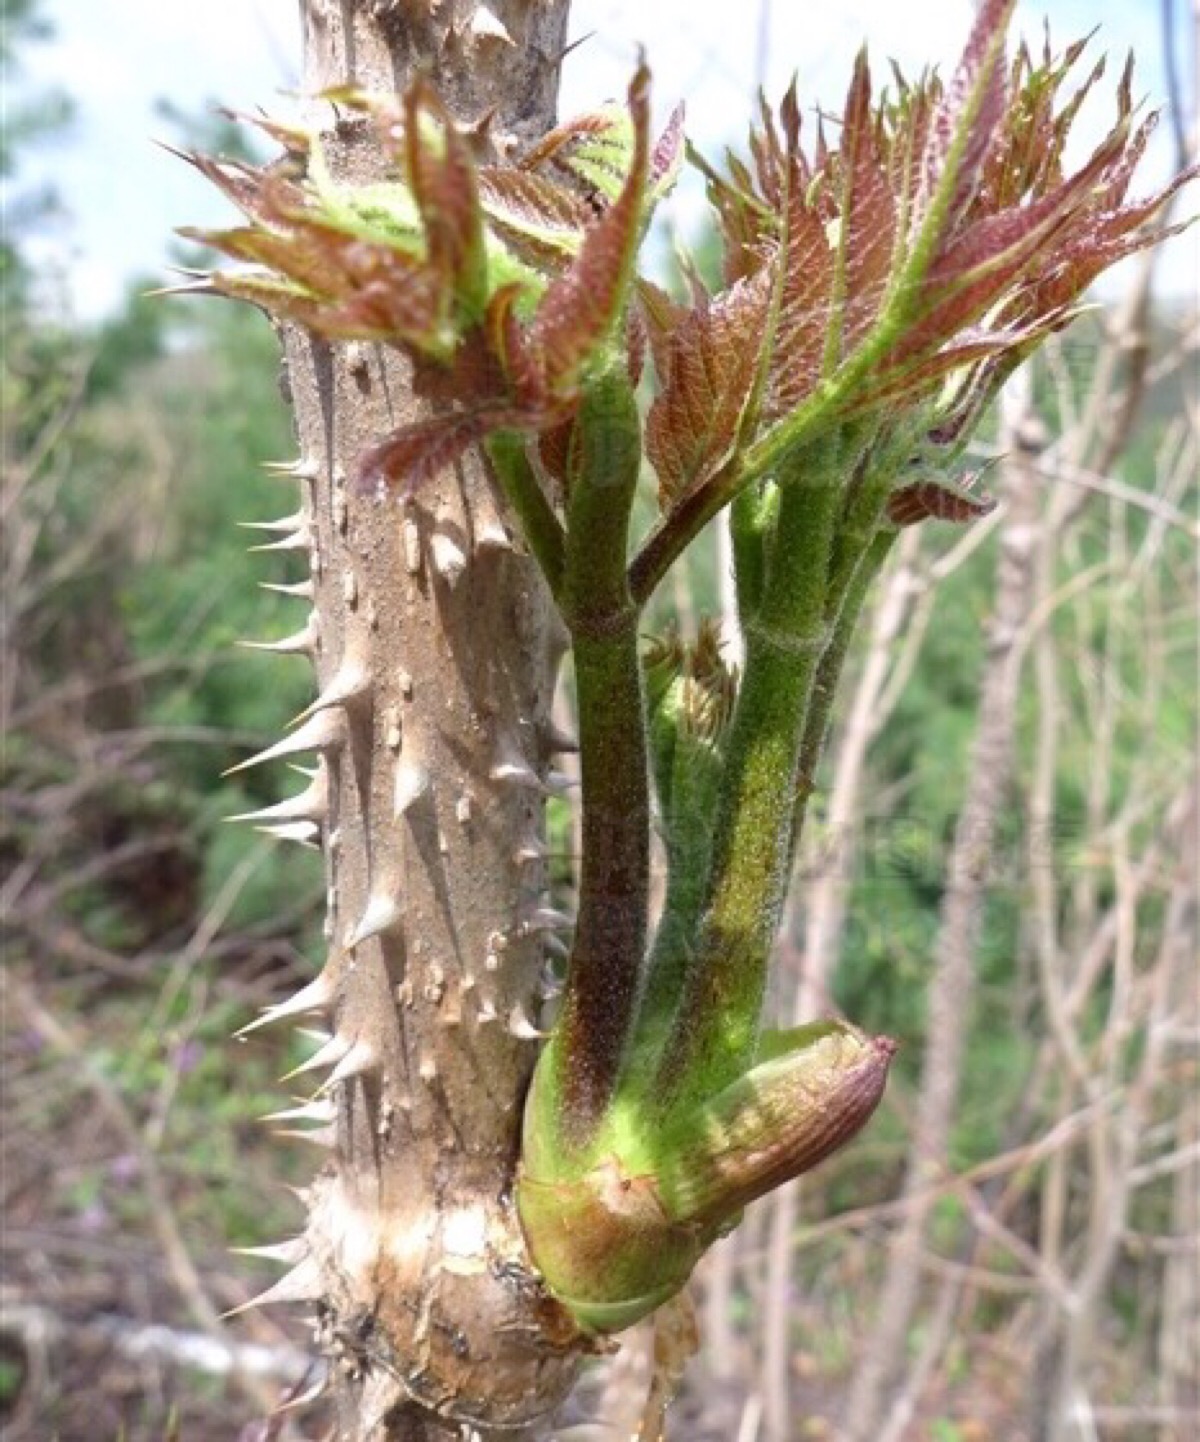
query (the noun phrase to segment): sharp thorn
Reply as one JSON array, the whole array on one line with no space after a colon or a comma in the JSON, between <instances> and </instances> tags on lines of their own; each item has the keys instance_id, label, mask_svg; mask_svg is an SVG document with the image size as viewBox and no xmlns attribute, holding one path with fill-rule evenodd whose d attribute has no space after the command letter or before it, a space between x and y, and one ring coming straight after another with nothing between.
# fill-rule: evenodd
<instances>
[{"instance_id":1,"label":"sharp thorn","mask_svg":"<svg viewBox=\"0 0 1200 1442\"><path fill-rule=\"evenodd\" d=\"M326 1125L330 1124L336 1119L336 1109L330 1098L318 1097L302 1104L265 1115L259 1119L263 1124L286 1121L311 1121Z\"/></svg>"},{"instance_id":2,"label":"sharp thorn","mask_svg":"<svg viewBox=\"0 0 1200 1442\"><path fill-rule=\"evenodd\" d=\"M262 469L270 474L285 478L312 481L316 480L319 474L319 467L315 461L300 459L290 462L269 462L263 463Z\"/></svg>"},{"instance_id":3,"label":"sharp thorn","mask_svg":"<svg viewBox=\"0 0 1200 1442\"><path fill-rule=\"evenodd\" d=\"M507 1028L510 1034L519 1039L526 1040L541 1040L548 1036L549 1032L543 1032L531 1022L521 1005L517 1003L511 1010L508 1017Z\"/></svg>"},{"instance_id":4,"label":"sharp thorn","mask_svg":"<svg viewBox=\"0 0 1200 1442\"><path fill-rule=\"evenodd\" d=\"M290 597L312 600L315 595L315 584L311 577L301 582L289 584L262 582L258 583L261 589Z\"/></svg>"},{"instance_id":5,"label":"sharp thorn","mask_svg":"<svg viewBox=\"0 0 1200 1442\"><path fill-rule=\"evenodd\" d=\"M521 922L519 929L522 936L544 931L569 931L574 925L574 920L566 913L553 908L543 907L537 909Z\"/></svg>"},{"instance_id":6,"label":"sharp thorn","mask_svg":"<svg viewBox=\"0 0 1200 1442\"><path fill-rule=\"evenodd\" d=\"M225 1313L223 1319L228 1319L255 1308L278 1303L293 1303L319 1300L324 1293L322 1285L320 1268L314 1259L308 1256L271 1287L251 1300Z\"/></svg>"},{"instance_id":7,"label":"sharp thorn","mask_svg":"<svg viewBox=\"0 0 1200 1442\"><path fill-rule=\"evenodd\" d=\"M211 294L217 294L216 287L211 278L206 279L198 279L175 285L154 288L143 293L146 298L158 298L182 295Z\"/></svg>"},{"instance_id":8,"label":"sharp thorn","mask_svg":"<svg viewBox=\"0 0 1200 1442\"><path fill-rule=\"evenodd\" d=\"M304 1260L310 1252L305 1237L301 1236L277 1244L254 1247L232 1248L232 1252L237 1255L256 1257L290 1266L294 1266Z\"/></svg>"},{"instance_id":9,"label":"sharp thorn","mask_svg":"<svg viewBox=\"0 0 1200 1442\"><path fill-rule=\"evenodd\" d=\"M338 1062L321 1088L321 1092L327 1092L337 1085L357 1076L376 1070L379 1064L379 1057L374 1047L367 1041L360 1039L350 1049L342 1059Z\"/></svg>"},{"instance_id":10,"label":"sharp thorn","mask_svg":"<svg viewBox=\"0 0 1200 1442\"><path fill-rule=\"evenodd\" d=\"M319 767L308 787L295 796L259 810L234 815L226 818L228 822L263 823L275 823L292 821L323 822L328 816L328 779L324 767Z\"/></svg>"},{"instance_id":11,"label":"sharp thorn","mask_svg":"<svg viewBox=\"0 0 1200 1442\"><path fill-rule=\"evenodd\" d=\"M537 997L543 1001L552 1001L559 997L563 990L563 981L551 968L547 967L539 979L537 987Z\"/></svg>"},{"instance_id":12,"label":"sharp thorn","mask_svg":"<svg viewBox=\"0 0 1200 1442\"><path fill-rule=\"evenodd\" d=\"M380 894L369 898L363 914L343 944L347 950L359 946L369 939L393 928L402 920L403 911L398 901L390 895Z\"/></svg>"},{"instance_id":13,"label":"sharp thorn","mask_svg":"<svg viewBox=\"0 0 1200 1442\"><path fill-rule=\"evenodd\" d=\"M328 748L341 744L345 736L337 712L320 712L302 726L270 747L228 769L223 775L232 775L272 760L308 751Z\"/></svg>"},{"instance_id":14,"label":"sharp thorn","mask_svg":"<svg viewBox=\"0 0 1200 1442\"><path fill-rule=\"evenodd\" d=\"M434 532L430 540L430 552L434 570L453 588L467 567L467 558L460 546L448 535L443 532Z\"/></svg>"},{"instance_id":15,"label":"sharp thorn","mask_svg":"<svg viewBox=\"0 0 1200 1442\"><path fill-rule=\"evenodd\" d=\"M334 1125L320 1128L306 1129L277 1129L272 1132L273 1136L280 1139L304 1141L325 1150L336 1149L337 1135Z\"/></svg>"},{"instance_id":16,"label":"sharp thorn","mask_svg":"<svg viewBox=\"0 0 1200 1442\"><path fill-rule=\"evenodd\" d=\"M258 532L291 534L305 528L308 524L306 513L301 509L289 515L273 521L251 522L238 522L239 528Z\"/></svg>"},{"instance_id":17,"label":"sharp thorn","mask_svg":"<svg viewBox=\"0 0 1200 1442\"><path fill-rule=\"evenodd\" d=\"M307 524L298 529L285 535L279 540L255 546L249 548L249 554L257 554L298 550L306 550L310 548L312 537L311 529Z\"/></svg>"},{"instance_id":18,"label":"sharp thorn","mask_svg":"<svg viewBox=\"0 0 1200 1442\"><path fill-rule=\"evenodd\" d=\"M541 790L540 780L531 766L524 762L505 761L494 766L490 773L490 779L499 784L527 787L536 790Z\"/></svg>"},{"instance_id":19,"label":"sharp thorn","mask_svg":"<svg viewBox=\"0 0 1200 1442\"><path fill-rule=\"evenodd\" d=\"M315 612L309 618L302 630L282 639L272 642L255 642L241 641L236 644L245 649L280 654L304 654L311 655L315 652L318 636L318 628Z\"/></svg>"},{"instance_id":20,"label":"sharp thorn","mask_svg":"<svg viewBox=\"0 0 1200 1442\"><path fill-rule=\"evenodd\" d=\"M489 522L476 532L475 544L478 551L485 551L511 552L514 548L513 543L503 525L498 522Z\"/></svg>"},{"instance_id":21,"label":"sharp thorn","mask_svg":"<svg viewBox=\"0 0 1200 1442\"><path fill-rule=\"evenodd\" d=\"M430 776L428 770L421 764L402 760L396 769L394 787L393 815L397 818L406 813L430 788Z\"/></svg>"},{"instance_id":22,"label":"sharp thorn","mask_svg":"<svg viewBox=\"0 0 1200 1442\"><path fill-rule=\"evenodd\" d=\"M330 1384L328 1375L322 1375L302 1392L276 1406L271 1412L270 1417L278 1417L301 1410L313 1404L328 1392Z\"/></svg>"},{"instance_id":23,"label":"sharp thorn","mask_svg":"<svg viewBox=\"0 0 1200 1442\"><path fill-rule=\"evenodd\" d=\"M321 832L319 826L309 821L296 821L255 827L256 831L276 841L296 843L313 849L319 849Z\"/></svg>"},{"instance_id":24,"label":"sharp thorn","mask_svg":"<svg viewBox=\"0 0 1200 1442\"><path fill-rule=\"evenodd\" d=\"M335 1067L351 1050L355 1043L335 1033L311 1056L280 1079L285 1082L301 1075L328 1067Z\"/></svg>"},{"instance_id":25,"label":"sharp thorn","mask_svg":"<svg viewBox=\"0 0 1200 1442\"><path fill-rule=\"evenodd\" d=\"M321 711L335 706L346 705L367 693L370 688L370 679L366 669L355 663L342 666L315 700L295 718L293 725L299 724Z\"/></svg>"},{"instance_id":26,"label":"sharp thorn","mask_svg":"<svg viewBox=\"0 0 1200 1442\"><path fill-rule=\"evenodd\" d=\"M577 737L550 722L546 727L544 733L546 747L553 753L574 753L579 751L579 742Z\"/></svg>"},{"instance_id":27,"label":"sharp thorn","mask_svg":"<svg viewBox=\"0 0 1200 1442\"><path fill-rule=\"evenodd\" d=\"M326 1012L334 1001L335 989L326 972L322 972L291 997L267 1009L257 1018L235 1033L236 1038L242 1038L259 1029L290 1018L314 1012Z\"/></svg>"}]
</instances>

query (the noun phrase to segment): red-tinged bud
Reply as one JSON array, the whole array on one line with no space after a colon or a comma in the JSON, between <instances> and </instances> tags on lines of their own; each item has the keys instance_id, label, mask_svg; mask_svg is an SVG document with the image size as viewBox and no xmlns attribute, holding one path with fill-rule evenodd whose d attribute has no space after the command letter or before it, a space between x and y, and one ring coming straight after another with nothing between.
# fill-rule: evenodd
<instances>
[{"instance_id":1,"label":"red-tinged bud","mask_svg":"<svg viewBox=\"0 0 1200 1442\"><path fill-rule=\"evenodd\" d=\"M801 1028L783 1038L789 1049L761 1063L686 1120L678 1136L669 1135L662 1146L665 1160L660 1178L664 1201L673 1222L720 1229L731 1224L749 1203L814 1167L861 1131L881 1099L897 1044L888 1037L871 1037L833 1021Z\"/></svg>"},{"instance_id":2,"label":"red-tinged bud","mask_svg":"<svg viewBox=\"0 0 1200 1442\"><path fill-rule=\"evenodd\" d=\"M623 1159L617 1145L574 1174L542 1175L536 1116L526 1115L525 1167L518 1186L518 1207L532 1255L550 1291L586 1331L621 1331L660 1306L682 1288L706 1248L736 1221L745 1205L811 1168L862 1130L881 1098L896 1044L887 1038L872 1038L832 1021L787 1032L773 1044L779 1048L744 1077L655 1138L641 1161Z\"/></svg>"}]
</instances>

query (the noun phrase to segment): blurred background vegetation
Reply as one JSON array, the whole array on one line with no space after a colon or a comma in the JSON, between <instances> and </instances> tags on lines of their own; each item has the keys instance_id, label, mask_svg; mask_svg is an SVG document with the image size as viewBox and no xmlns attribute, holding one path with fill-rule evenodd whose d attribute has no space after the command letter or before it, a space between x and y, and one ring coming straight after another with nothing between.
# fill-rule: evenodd
<instances>
[{"instance_id":1,"label":"blurred background vegetation","mask_svg":"<svg viewBox=\"0 0 1200 1442\"><path fill-rule=\"evenodd\" d=\"M993 430L1007 460L994 476L1004 506L972 533L932 524L906 537L860 639L782 943L776 1012L834 1009L903 1043L888 1101L866 1135L785 1199L762 1204L707 1265L699 1284L706 1347L677 1411L679 1438L779 1442L847 1436L965 1442L1117 1437L1177 1442L1200 1435L1200 1010L1196 908L1197 318L1194 303L1157 299L1149 266L1127 296L1070 333L1038 366L1017 430ZM314 1165L255 1121L290 1104L276 1078L305 1055L305 1040L229 1036L314 967L322 947L320 857L222 820L276 800L274 775L220 776L306 704L311 678L299 658L259 658L236 643L293 631L291 598L255 584L294 580L287 555L247 561L245 523L278 514L287 489L260 467L292 453L270 328L249 309L148 297L149 276L102 325L73 320L59 277L29 263L24 239L54 213L58 197L22 186L21 156L70 122L70 96L37 93L8 116L0 161L10 198L0 272L4 315L2 800L5 1122L0 1414L12 1439L305 1437L301 1423L259 1424L266 1400L305 1385L304 1325L258 1312L228 1325L217 1318L268 1280L262 1262L228 1253L285 1234L299 1213L283 1183L301 1184ZM661 607L687 629L722 607L718 540L708 536ZM959 826L988 729L1011 749L979 837ZM4 63L11 76L42 24L34 0L4 0ZM1024 560L1015 631L996 632L1000 544ZM975 928L950 937L946 885L959 867L978 881ZM243 142L222 123L169 117L181 139L226 151ZM997 655L1021 683L1009 713L980 707ZM550 818L563 860L555 882L568 904L571 817ZM928 1096L940 1084L948 1123L939 1130ZM1005 527L1020 504L1033 525Z\"/></svg>"}]
</instances>

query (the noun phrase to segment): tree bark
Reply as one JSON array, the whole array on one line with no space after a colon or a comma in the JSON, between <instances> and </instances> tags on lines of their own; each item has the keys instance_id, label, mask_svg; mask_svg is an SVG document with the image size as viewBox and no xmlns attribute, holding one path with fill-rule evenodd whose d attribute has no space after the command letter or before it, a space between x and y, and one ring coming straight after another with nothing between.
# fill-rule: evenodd
<instances>
[{"instance_id":1,"label":"tree bark","mask_svg":"<svg viewBox=\"0 0 1200 1442\"><path fill-rule=\"evenodd\" d=\"M347 1442L413 1442L530 1426L565 1395L578 1363L578 1337L532 1273L510 1198L524 1095L536 1052L532 1026L543 955L542 800L551 747L548 713L562 643L533 562L517 550L482 463L476 458L445 472L406 503L362 493L356 482L360 455L389 432L423 412L406 361L391 349L327 343L292 328L285 329L286 377L300 444L301 513L280 546L310 552L313 612L296 645L312 651L320 695L283 750L317 749L320 761L303 807L286 824L321 827L328 884L328 960L318 980L277 1014L326 1013L331 1035L314 1067L332 1066L313 1113L332 1099L331 1159L308 1193L309 1224L276 1297L316 1302L319 1340L330 1359L339 1437ZM453 112L502 155L552 124L568 5L558 0L302 0L307 121L320 128L331 172L337 181L377 181L384 164L371 127L314 98L334 85L397 90L416 69L428 70Z\"/></svg>"}]
</instances>

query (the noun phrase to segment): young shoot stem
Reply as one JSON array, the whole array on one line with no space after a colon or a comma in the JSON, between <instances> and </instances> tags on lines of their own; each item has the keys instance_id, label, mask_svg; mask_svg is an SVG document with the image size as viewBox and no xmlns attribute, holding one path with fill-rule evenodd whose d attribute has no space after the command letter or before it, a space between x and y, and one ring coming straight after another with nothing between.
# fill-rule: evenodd
<instances>
[{"instance_id":1,"label":"young shoot stem","mask_svg":"<svg viewBox=\"0 0 1200 1442\"><path fill-rule=\"evenodd\" d=\"M588 384L577 422L560 604L572 638L579 713L582 793L582 850L576 925L561 1016L543 1062L559 1105L545 1114L558 1116L565 1152L586 1146L610 1101L632 1028L646 945L649 892L650 818L648 747L638 639L639 612L630 598L626 577L629 520L641 459L640 423L632 391L621 367L613 366Z\"/></svg>"},{"instance_id":2,"label":"young shoot stem","mask_svg":"<svg viewBox=\"0 0 1200 1442\"><path fill-rule=\"evenodd\" d=\"M831 443L795 458L780 476L779 512L761 603L748 622L746 668L731 729L717 814L706 907L663 1069L661 1094L673 1103L712 1094L744 1072L755 1050L768 959L786 890L800 746L814 680L826 642L826 604L831 556L842 489L838 482L837 447Z\"/></svg>"},{"instance_id":3,"label":"young shoot stem","mask_svg":"<svg viewBox=\"0 0 1200 1442\"><path fill-rule=\"evenodd\" d=\"M840 603L829 641L817 668L800 747L798 778L791 838L791 855L793 860L800 839L809 801L815 787L815 777L828 738L833 708L849 648L860 621L866 598L895 543L898 533L890 527L877 532L854 570Z\"/></svg>"},{"instance_id":4,"label":"young shoot stem","mask_svg":"<svg viewBox=\"0 0 1200 1442\"><path fill-rule=\"evenodd\" d=\"M492 433L487 442L487 451L494 474L506 499L515 513L527 542L554 596L559 597L563 578L565 536L562 525L555 513L529 461L525 436L512 430Z\"/></svg>"}]
</instances>

